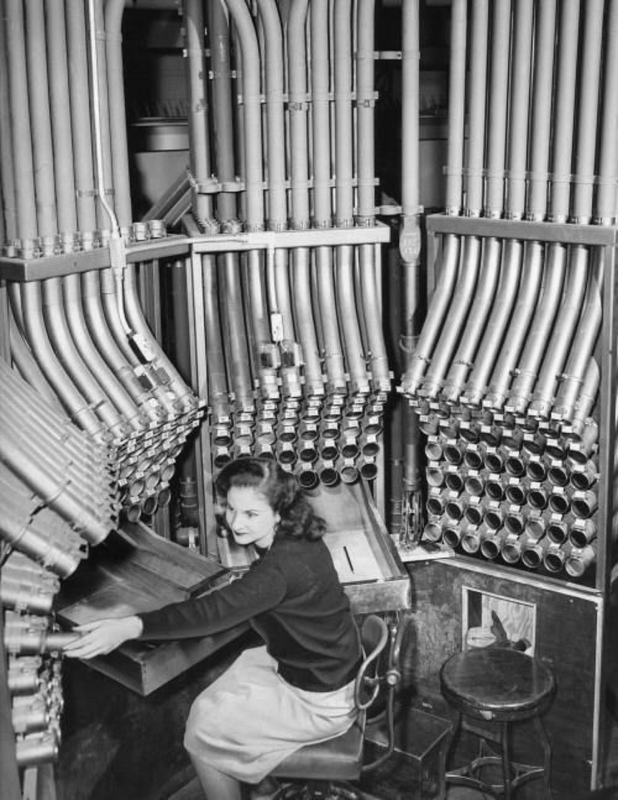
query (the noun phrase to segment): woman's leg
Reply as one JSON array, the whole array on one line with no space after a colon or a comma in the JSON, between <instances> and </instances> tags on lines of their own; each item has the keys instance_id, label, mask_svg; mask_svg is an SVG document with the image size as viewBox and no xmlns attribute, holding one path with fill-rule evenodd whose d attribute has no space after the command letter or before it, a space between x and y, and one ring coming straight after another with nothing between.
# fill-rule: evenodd
<instances>
[{"instance_id":1,"label":"woman's leg","mask_svg":"<svg viewBox=\"0 0 618 800\"><path fill-rule=\"evenodd\" d=\"M238 780L215 769L192 757L191 758L192 762L198 777L200 783L205 793L207 800L241 800L241 786Z\"/></svg>"}]
</instances>

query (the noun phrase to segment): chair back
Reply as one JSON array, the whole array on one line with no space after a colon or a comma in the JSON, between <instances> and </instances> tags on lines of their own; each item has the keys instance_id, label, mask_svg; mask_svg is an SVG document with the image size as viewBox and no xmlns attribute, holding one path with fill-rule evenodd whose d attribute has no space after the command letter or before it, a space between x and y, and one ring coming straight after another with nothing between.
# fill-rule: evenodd
<instances>
[{"instance_id":1,"label":"chair back","mask_svg":"<svg viewBox=\"0 0 618 800\"><path fill-rule=\"evenodd\" d=\"M363 719L363 737L367 726L380 732L376 739L386 748L373 761L363 764L362 771L366 772L375 769L390 757L395 747L394 713L395 695L401 679L399 664L403 636L406 626L399 620L392 620L388 623L382 618L372 614L366 617L361 627L361 638L365 655L357 676L355 690L355 701Z\"/></svg>"}]
</instances>

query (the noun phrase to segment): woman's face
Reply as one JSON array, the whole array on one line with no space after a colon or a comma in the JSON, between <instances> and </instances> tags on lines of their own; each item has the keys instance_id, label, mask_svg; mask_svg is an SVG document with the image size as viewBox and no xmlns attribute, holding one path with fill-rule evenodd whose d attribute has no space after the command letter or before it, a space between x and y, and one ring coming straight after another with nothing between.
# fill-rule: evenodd
<instances>
[{"instance_id":1,"label":"woman's face","mask_svg":"<svg viewBox=\"0 0 618 800\"><path fill-rule=\"evenodd\" d=\"M280 519L280 515L274 511L265 496L252 487L231 487L227 494L225 510L226 521L232 532L235 541L238 545L245 546L253 544L261 548L269 548L275 536L275 528Z\"/></svg>"}]
</instances>

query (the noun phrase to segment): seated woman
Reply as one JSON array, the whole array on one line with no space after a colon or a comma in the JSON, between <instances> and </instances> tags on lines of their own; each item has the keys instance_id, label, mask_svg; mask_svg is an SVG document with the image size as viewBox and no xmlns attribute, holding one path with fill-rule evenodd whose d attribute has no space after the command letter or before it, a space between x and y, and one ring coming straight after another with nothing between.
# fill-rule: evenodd
<instances>
[{"instance_id":1,"label":"seated woman","mask_svg":"<svg viewBox=\"0 0 618 800\"><path fill-rule=\"evenodd\" d=\"M272 460L248 457L227 464L216 479L215 488L224 505L226 524L237 545L254 545L259 557L241 578L204 597L173 604L153 612L84 624L75 629L81 636L65 647L66 656L88 658L107 653L129 639L167 640L211 635L248 621L263 640L265 645L245 650L227 670L195 699L189 715L184 742L208 800L241 800L241 783L258 784L291 753L302 746L342 735L355 722L354 681L361 659L360 637L349 604L323 538L325 522L316 515L293 475L284 471Z\"/></svg>"}]
</instances>

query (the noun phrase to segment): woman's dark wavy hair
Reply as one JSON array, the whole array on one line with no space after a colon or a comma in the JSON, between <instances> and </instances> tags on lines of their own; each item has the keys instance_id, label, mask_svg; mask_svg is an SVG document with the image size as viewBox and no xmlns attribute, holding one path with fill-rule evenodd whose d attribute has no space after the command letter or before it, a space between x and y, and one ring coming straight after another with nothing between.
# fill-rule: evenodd
<instances>
[{"instance_id":1,"label":"woman's dark wavy hair","mask_svg":"<svg viewBox=\"0 0 618 800\"><path fill-rule=\"evenodd\" d=\"M220 498L225 498L232 487L253 488L265 497L271 507L280 517L275 534L291 538L302 538L313 540L321 538L325 531L326 525L324 520L316 514L294 475L282 469L275 460L256 457L241 457L228 463L219 473L215 480L215 489Z\"/></svg>"}]
</instances>

